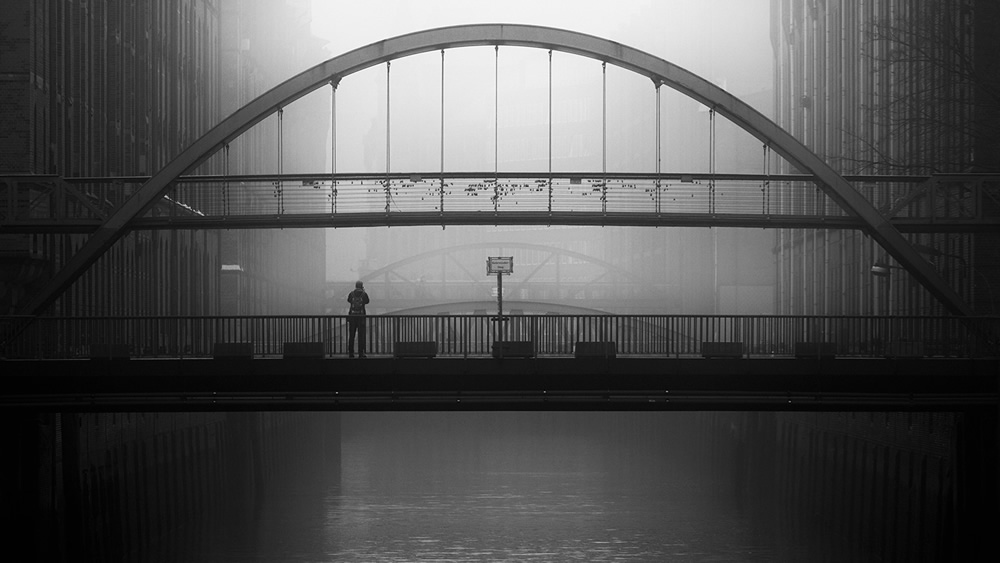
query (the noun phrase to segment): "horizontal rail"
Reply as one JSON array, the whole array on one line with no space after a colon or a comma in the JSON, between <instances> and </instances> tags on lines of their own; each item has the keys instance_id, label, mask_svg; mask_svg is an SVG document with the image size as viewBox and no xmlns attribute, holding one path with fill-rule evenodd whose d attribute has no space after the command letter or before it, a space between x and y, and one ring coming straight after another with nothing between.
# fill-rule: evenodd
<instances>
[{"instance_id":1,"label":"horizontal rail","mask_svg":"<svg viewBox=\"0 0 1000 563\"><path fill-rule=\"evenodd\" d=\"M650 214L634 213L536 212L505 211L494 214L450 212L440 213L403 212L399 213L363 213L227 216L204 217L194 216L145 218L135 220L132 224L134 230L342 228L362 227L407 226L544 225L644 227L708 227L841 230L858 230L863 228L863 222L853 217L833 217L810 215L783 215L689 214L672 213ZM953 219L894 218L889 221L899 232L908 233L993 233L1000 229L1000 218L975 220ZM65 220L24 220L0 226L0 234L89 234L98 230L103 222L98 219L69 219Z\"/></svg>"},{"instance_id":2,"label":"horizontal rail","mask_svg":"<svg viewBox=\"0 0 1000 563\"><path fill-rule=\"evenodd\" d=\"M182 177L155 208L132 223L136 229L341 227L394 225L545 224L648 226L712 226L845 229L863 228L863 222L847 213L812 185L815 179L809 175L638 173L480 173L319 174ZM901 229L910 232L963 232L1000 228L998 220L982 212L982 201L1000 198L1000 176L962 175L954 176L848 176L855 187ZM145 181L144 177L58 179L49 177L0 178L0 233L93 232L110 212L129 198Z\"/></svg>"},{"instance_id":3,"label":"horizontal rail","mask_svg":"<svg viewBox=\"0 0 1000 563\"><path fill-rule=\"evenodd\" d=\"M573 356L581 351L580 343L596 344L585 348L609 351L620 356L691 357L782 357L786 356L909 357L943 357L976 358L998 356L1000 317L891 317L672 315L553 315L511 315L499 320L494 315L371 315L366 318L367 351L369 355L395 355L401 343L433 343L433 355L449 357L478 357L494 355L496 342L529 343L530 356ZM141 358L212 357L220 344L244 344L253 357L283 356L286 343L322 343L322 357L347 356L347 316L333 316L63 317L0 317L0 357L11 359L57 359L119 356Z\"/></svg>"}]
</instances>

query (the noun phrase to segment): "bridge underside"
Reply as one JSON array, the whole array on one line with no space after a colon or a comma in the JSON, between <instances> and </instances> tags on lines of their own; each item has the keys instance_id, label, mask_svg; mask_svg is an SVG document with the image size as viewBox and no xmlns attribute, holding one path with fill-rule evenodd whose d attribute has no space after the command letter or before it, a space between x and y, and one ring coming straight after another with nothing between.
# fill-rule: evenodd
<instances>
[{"instance_id":1,"label":"bridge underside","mask_svg":"<svg viewBox=\"0 0 1000 563\"><path fill-rule=\"evenodd\" d=\"M361 360L293 358L287 359L90 360L4 361L5 389L0 397L0 407L7 410L128 412L169 411L308 410L312 411L407 410L413 411L556 410L598 411L619 410L942 411L994 408L1000 399L1000 359L817 359L763 358L747 359L643 358L449 359L373 358Z\"/></svg>"}]
</instances>

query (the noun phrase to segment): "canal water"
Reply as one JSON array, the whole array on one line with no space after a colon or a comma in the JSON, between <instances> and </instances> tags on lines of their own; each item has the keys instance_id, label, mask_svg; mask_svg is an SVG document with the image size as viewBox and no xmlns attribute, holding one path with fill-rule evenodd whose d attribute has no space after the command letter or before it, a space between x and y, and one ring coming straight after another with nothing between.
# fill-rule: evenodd
<instances>
[{"instance_id":1,"label":"canal water","mask_svg":"<svg viewBox=\"0 0 1000 563\"><path fill-rule=\"evenodd\" d=\"M345 423L340 481L291 483L265 497L240 530L208 543L198 556L184 559L209 563L238 562L443 561L589 561L763 562L796 560L795 553L777 544L762 528L741 515L730 502L713 494L697 476L685 471L659 471L665 478L652 481L641 472L622 471L623 461L616 448L599 447L585 435L571 432L532 440L517 431L509 434L466 428L462 421L449 423L449 429L379 428L357 421Z\"/></svg>"}]
</instances>

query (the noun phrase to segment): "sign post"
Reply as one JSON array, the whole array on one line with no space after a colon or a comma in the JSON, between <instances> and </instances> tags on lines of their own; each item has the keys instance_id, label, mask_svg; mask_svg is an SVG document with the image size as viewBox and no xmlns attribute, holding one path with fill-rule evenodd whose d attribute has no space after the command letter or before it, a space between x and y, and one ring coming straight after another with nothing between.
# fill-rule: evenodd
<instances>
[{"instance_id":1,"label":"sign post","mask_svg":"<svg viewBox=\"0 0 1000 563\"><path fill-rule=\"evenodd\" d=\"M498 314L496 320L499 325L497 330L498 338L497 346L499 358L502 359L505 327L503 313L503 298L502 281L503 275L510 275L513 271L513 256L507 257L488 257L487 262L487 275L497 274L497 286Z\"/></svg>"}]
</instances>

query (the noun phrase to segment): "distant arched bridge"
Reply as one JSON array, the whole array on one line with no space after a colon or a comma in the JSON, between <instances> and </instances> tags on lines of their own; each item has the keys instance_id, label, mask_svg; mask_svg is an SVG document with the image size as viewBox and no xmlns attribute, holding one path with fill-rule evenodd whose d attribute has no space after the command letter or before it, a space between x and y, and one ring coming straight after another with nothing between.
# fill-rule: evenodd
<instances>
[{"instance_id":1,"label":"distant arched bridge","mask_svg":"<svg viewBox=\"0 0 1000 563\"><path fill-rule=\"evenodd\" d=\"M497 303L487 304L487 300L496 298L496 280L484 275L486 255L513 255L520 274L504 286L506 309L571 314L623 313L653 310L652 304L637 297L654 293L655 289L636 277L633 273L601 259L582 253L549 245L517 242L479 242L432 249L394 262L360 276L366 287L378 297L376 311L397 314L423 314L494 311ZM336 303L354 288L353 282L332 282L327 285L328 303ZM437 275L429 279L407 272L408 267L424 265L437 260L431 271ZM481 269L469 270L469 252L476 254L475 262L482 265ZM330 312L340 312L334 306Z\"/></svg>"}]
</instances>

